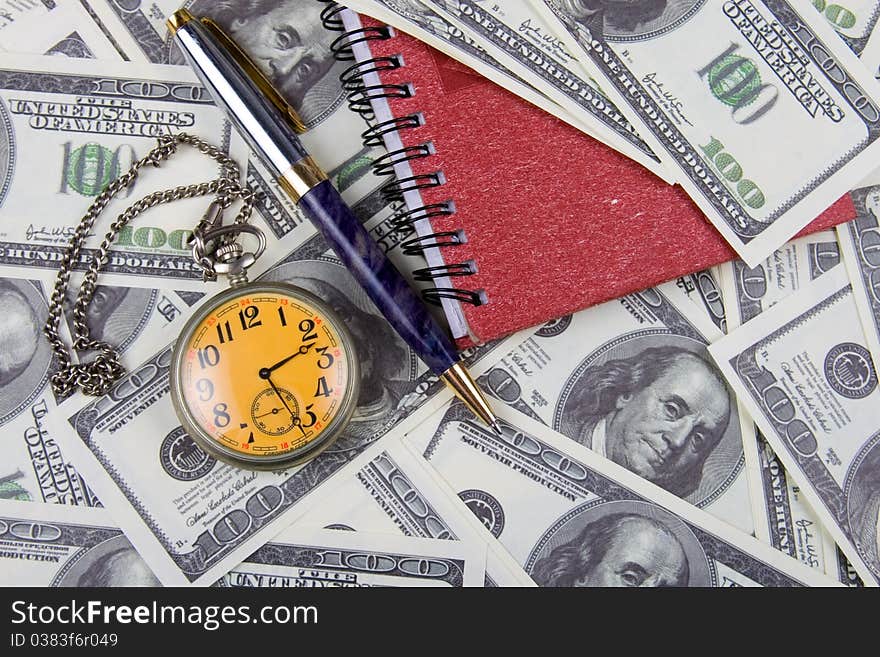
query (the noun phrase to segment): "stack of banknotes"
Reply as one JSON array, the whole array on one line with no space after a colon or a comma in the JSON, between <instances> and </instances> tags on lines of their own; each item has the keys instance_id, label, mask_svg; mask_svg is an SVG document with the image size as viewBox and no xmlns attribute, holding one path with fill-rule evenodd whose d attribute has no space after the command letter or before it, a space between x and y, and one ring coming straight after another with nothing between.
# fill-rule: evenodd
<instances>
[{"instance_id":1,"label":"stack of banknotes","mask_svg":"<svg viewBox=\"0 0 880 657\"><path fill-rule=\"evenodd\" d=\"M0 9L0 416L6 447L0 469L0 584L47 586L732 586L880 586L880 220L880 85L880 3L857 0L665 0L621 3L602 0L349 0L350 7L407 31L687 190L742 259L603 304L466 352L466 361L503 421L500 436L475 421L391 330L309 223L286 199L182 61L164 25L181 0L17 0ZM151 209L119 233L87 318L93 336L118 347L128 373L104 397L56 396L48 381L58 364L42 332L51 288L67 241L95 195L170 132L187 131L215 143L240 163L244 181L261 194L252 220L270 240L250 279L285 281L316 292L345 314L361 357L362 385L356 413L339 442L306 465L275 473L239 470L204 454L180 426L169 396L169 353L185 320L224 283L205 283L186 243L208 200L195 198ZM379 243L405 272L413 268L399 245L409 236L392 221L401 208L386 204L371 164L383 151L363 145L364 119L349 110L329 44L339 35L321 27L321 0L190 0L183 5L222 24L303 115L305 143ZM85 270L112 218L148 192L217 177L216 165L196 152L183 150L161 168L145 170L125 197L110 202L75 268ZM858 216L835 230L787 241L832 201L849 193Z\"/></svg>"}]
</instances>

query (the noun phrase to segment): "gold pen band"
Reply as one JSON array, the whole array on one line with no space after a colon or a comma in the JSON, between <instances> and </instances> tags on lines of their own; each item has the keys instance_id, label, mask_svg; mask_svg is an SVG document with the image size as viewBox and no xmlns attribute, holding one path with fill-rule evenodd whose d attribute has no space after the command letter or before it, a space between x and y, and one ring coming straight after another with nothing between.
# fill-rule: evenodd
<instances>
[{"instance_id":1,"label":"gold pen band","mask_svg":"<svg viewBox=\"0 0 880 657\"><path fill-rule=\"evenodd\" d=\"M307 156L296 162L279 176L278 182L296 204L311 189L328 178L325 172L316 164L311 156Z\"/></svg>"},{"instance_id":2,"label":"gold pen band","mask_svg":"<svg viewBox=\"0 0 880 657\"><path fill-rule=\"evenodd\" d=\"M174 36L178 29L191 20L195 20L195 16L191 12L184 8L181 8L176 11L167 19L166 24L172 37Z\"/></svg>"},{"instance_id":3,"label":"gold pen band","mask_svg":"<svg viewBox=\"0 0 880 657\"><path fill-rule=\"evenodd\" d=\"M178 30L191 21L199 21L204 29L208 30L243 70L248 77L259 89L264 95L285 117L293 131L298 134L304 133L306 128L295 109L281 96L266 76L240 47L215 21L206 17L199 19L186 9L182 7L167 19L166 24L172 37L176 35Z\"/></svg>"}]
</instances>

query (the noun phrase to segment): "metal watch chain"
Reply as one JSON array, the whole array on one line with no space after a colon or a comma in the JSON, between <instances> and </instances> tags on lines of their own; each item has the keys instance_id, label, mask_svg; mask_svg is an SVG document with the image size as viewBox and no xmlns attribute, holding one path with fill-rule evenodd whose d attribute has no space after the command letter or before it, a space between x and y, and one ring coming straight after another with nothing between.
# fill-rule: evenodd
<instances>
[{"instance_id":1,"label":"metal watch chain","mask_svg":"<svg viewBox=\"0 0 880 657\"><path fill-rule=\"evenodd\" d=\"M244 271L265 249L265 238L259 229L248 224L256 194L239 184L239 166L220 150L202 139L185 133L159 136L157 146L141 159L134 162L129 171L113 180L96 198L78 224L62 257L50 302L48 316L44 331L58 359L59 367L50 380L55 394L64 398L80 387L87 395L103 395L125 373L117 351L109 343L91 338L86 318L87 310L95 292L98 273L108 260L110 248L120 230L141 213L154 206L179 200L215 194L216 198L194 230L190 242L195 260L203 270L204 280L216 280L217 273L229 274L232 285L246 282ZM98 351L95 359L85 363L73 363L71 355L57 330L64 313L64 306L71 273L97 217L118 193L134 184L141 168L148 164L157 167L177 151L178 144L188 144L217 161L220 167L220 176L214 180L152 192L140 199L123 211L111 225L85 274L73 307L72 349L78 352ZM259 238L260 245L256 253L243 253L240 245L234 242L234 234L248 232ZM222 212L237 199L241 199L242 205L232 225L222 226Z\"/></svg>"}]
</instances>

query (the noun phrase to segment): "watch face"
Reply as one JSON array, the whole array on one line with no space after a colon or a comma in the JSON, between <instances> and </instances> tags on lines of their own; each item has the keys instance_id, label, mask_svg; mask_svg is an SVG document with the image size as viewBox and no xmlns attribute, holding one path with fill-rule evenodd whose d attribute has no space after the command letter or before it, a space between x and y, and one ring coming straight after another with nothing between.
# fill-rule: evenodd
<instances>
[{"instance_id":1,"label":"watch face","mask_svg":"<svg viewBox=\"0 0 880 657\"><path fill-rule=\"evenodd\" d=\"M210 452L241 467L270 468L286 467L310 458L328 446L342 430L356 403L357 368L351 339L335 313L312 294L289 285L253 284L219 294L191 319L176 346L172 377L175 405L185 426L197 441Z\"/></svg>"}]
</instances>

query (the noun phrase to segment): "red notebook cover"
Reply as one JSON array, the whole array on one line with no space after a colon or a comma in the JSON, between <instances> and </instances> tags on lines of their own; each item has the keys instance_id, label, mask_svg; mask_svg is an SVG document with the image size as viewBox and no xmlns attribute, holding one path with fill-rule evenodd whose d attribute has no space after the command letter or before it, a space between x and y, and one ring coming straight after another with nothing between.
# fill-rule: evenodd
<instances>
[{"instance_id":1,"label":"red notebook cover","mask_svg":"<svg viewBox=\"0 0 880 657\"><path fill-rule=\"evenodd\" d=\"M389 98L391 112L396 117L421 112L425 125L398 132L405 146L432 142L435 154L409 162L414 174L429 174L441 169L447 183L420 192L425 205L454 200L455 214L431 218L434 231L464 230L467 243L441 249L445 263L476 262L475 274L451 279L456 287L484 291L487 302L481 305L461 304L473 339L479 343L736 258L736 254L680 187L668 185L634 162L512 94L408 34L396 30L390 39L369 41L373 57L403 55L403 67L380 72L382 84L411 84L415 93L411 98ZM802 233L825 229L855 217L854 205L846 195L813 221ZM363 25L382 25L364 15Z\"/></svg>"}]
</instances>

